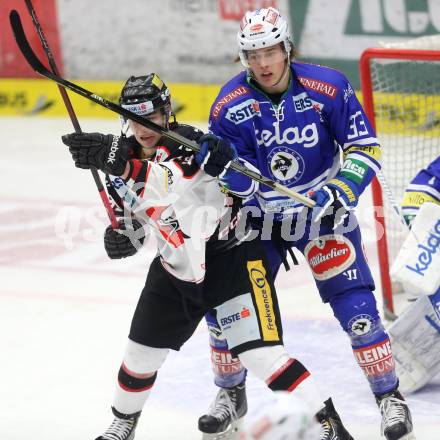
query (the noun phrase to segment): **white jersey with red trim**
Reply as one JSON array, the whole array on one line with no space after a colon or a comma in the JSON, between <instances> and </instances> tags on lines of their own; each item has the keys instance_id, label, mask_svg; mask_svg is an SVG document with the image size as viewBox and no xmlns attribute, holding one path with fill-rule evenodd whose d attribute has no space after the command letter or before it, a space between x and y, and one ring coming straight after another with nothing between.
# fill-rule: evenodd
<instances>
[{"instance_id":1,"label":"white jersey with red trim","mask_svg":"<svg viewBox=\"0 0 440 440\"><path fill-rule=\"evenodd\" d=\"M222 228L223 220L229 224L231 218L225 218L225 213L231 215L232 198L223 193L217 180L200 170L195 161L193 153L180 146L172 151L166 146L160 146L153 161L135 159L129 160L130 172L126 180L116 176L109 176L113 187L123 201L126 212L125 217L129 217L132 213L143 222L151 226L157 241L160 258L165 269L178 279L198 283L203 281L205 273L205 261L206 245L215 232L218 236ZM216 236L216 240L222 239Z\"/></svg>"}]
</instances>

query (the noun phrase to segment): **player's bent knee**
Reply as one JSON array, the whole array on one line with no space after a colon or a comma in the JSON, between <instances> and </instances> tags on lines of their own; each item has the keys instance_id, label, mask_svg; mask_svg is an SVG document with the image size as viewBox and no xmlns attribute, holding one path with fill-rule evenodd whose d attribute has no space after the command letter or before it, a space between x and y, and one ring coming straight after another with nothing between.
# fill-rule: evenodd
<instances>
[{"instance_id":1,"label":"player's bent knee","mask_svg":"<svg viewBox=\"0 0 440 440\"><path fill-rule=\"evenodd\" d=\"M274 372L288 361L291 358L282 345L262 347L248 350L238 355L238 357L246 369L259 379L266 381Z\"/></svg>"},{"instance_id":2,"label":"player's bent knee","mask_svg":"<svg viewBox=\"0 0 440 440\"><path fill-rule=\"evenodd\" d=\"M244 366L253 374L258 378L264 381L274 391L280 390L291 391L297 387L300 383L310 375L309 371L297 360L292 358L286 351L282 345L271 346L252 349L244 352L238 356Z\"/></svg>"},{"instance_id":3,"label":"player's bent knee","mask_svg":"<svg viewBox=\"0 0 440 440\"><path fill-rule=\"evenodd\" d=\"M163 364L169 352L169 349L150 347L135 342L129 339L123 361L123 365L127 371L137 374L145 374L150 373L153 375Z\"/></svg>"}]
</instances>

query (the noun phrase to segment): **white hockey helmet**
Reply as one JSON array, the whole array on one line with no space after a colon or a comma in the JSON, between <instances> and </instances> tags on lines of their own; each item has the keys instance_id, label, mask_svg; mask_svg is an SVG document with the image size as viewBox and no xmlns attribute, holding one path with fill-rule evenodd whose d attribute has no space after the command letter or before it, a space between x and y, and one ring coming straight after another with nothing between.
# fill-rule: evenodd
<instances>
[{"instance_id":1,"label":"white hockey helmet","mask_svg":"<svg viewBox=\"0 0 440 440\"><path fill-rule=\"evenodd\" d=\"M291 48L291 43L288 23L276 8L270 7L246 12L240 23L240 29L237 34L237 40L239 48L239 54L241 62L245 67L249 67L246 55L246 51L255 50L270 47L283 42L286 53L289 55Z\"/></svg>"},{"instance_id":2,"label":"white hockey helmet","mask_svg":"<svg viewBox=\"0 0 440 440\"><path fill-rule=\"evenodd\" d=\"M275 391L270 397L266 397L263 402L258 402L256 409L250 412L241 440L319 440L321 437L321 427L307 402L291 393L284 391Z\"/></svg>"}]
</instances>

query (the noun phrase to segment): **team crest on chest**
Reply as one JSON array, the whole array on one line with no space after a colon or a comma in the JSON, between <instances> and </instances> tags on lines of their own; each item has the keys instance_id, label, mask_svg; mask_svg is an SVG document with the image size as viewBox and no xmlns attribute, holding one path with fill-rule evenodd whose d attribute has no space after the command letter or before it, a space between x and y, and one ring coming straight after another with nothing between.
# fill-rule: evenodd
<instances>
[{"instance_id":1,"label":"team crest on chest","mask_svg":"<svg viewBox=\"0 0 440 440\"><path fill-rule=\"evenodd\" d=\"M279 147L273 149L268 156L269 168L270 173L275 180L286 185L294 183L300 179L304 173L305 167L304 160L300 154L293 150L291 150L285 147Z\"/></svg>"}]
</instances>

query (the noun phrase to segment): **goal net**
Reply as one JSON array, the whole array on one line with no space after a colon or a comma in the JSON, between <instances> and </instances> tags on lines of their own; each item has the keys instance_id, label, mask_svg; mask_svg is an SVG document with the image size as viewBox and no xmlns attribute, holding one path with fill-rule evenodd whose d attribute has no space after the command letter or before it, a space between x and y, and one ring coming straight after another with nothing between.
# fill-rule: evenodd
<instances>
[{"instance_id":1,"label":"goal net","mask_svg":"<svg viewBox=\"0 0 440 440\"><path fill-rule=\"evenodd\" d=\"M402 43L382 44L381 48L367 49L362 55L360 62L361 85L365 110L376 131L382 147L382 172L372 184L378 234L378 250L385 312L394 313L393 296L399 287L390 280L389 269L393 262L408 231L398 212L406 188L412 178L440 154L440 35L428 37L424 37Z\"/></svg>"}]
</instances>

